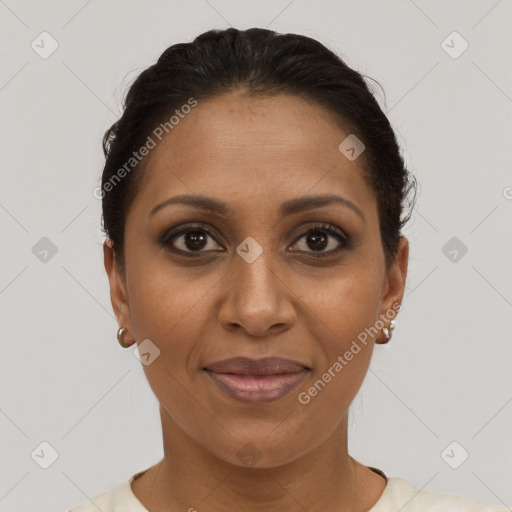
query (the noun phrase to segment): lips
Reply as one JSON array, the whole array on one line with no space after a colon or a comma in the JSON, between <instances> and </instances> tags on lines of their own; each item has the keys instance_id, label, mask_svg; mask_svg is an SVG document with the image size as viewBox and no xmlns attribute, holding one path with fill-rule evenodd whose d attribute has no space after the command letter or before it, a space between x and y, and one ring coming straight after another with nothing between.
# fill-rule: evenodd
<instances>
[{"instance_id":1,"label":"lips","mask_svg":"<svg viewBox=\"0 0 512 512\"><path fill-rule=\"evenodd\" d=\"M218 373L228 373L242 375L258 375L263 376L297 372L306 369L310 369L304 364L293 360L276 357L269 357L257 360L253 360L245 357L237 357L210 364L204 369Z\"/></svg>"},{"instance_id":2,"label":"lips","mask_svg":"<svg viewBox=\"0 0 512 512\"><path fill-rule=\"evenodd\" d=\"M257 360L253 360L243 357L238 357L210 364L203 369L217 388L232 398L247 404L255 404L271 402L283 397L292 391L305 377L312 370L301 362L275 357L269 357Z\"/></svg>"}]
</instances>

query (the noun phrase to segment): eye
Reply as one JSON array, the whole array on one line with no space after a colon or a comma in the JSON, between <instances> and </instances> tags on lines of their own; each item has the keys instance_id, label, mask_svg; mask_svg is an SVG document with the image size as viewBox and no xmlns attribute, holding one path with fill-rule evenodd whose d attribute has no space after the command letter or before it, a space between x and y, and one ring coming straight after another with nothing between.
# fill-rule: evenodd
<instances>
[{"instance_id":1,"label":"eye","mask_svg":"<svg viewBox=\"0 0 512 512\"><path fill-rule=\"evenodd\" d=\"M208 248L208 238L214 240L211 233L207 228L199 226L189 226L182 227L179 231L172 231L163 238L161 242L161 246L170 246L170 249L176 252L188 253L215 252L221 252L210 249L203 251L204 247ZM216 244L209 244L212 246Z\"/></svg>"},{"instance_id":2,"label":"eye","mask_svg":"<svg viewBox=\"0 0 512 512\"><path fill-rule=\"evenodd\" d=\"M333 256L349 246L349 238L342 232L330 224L322 224L309 229L300 236L292 246L292 248L296 248L300 244L297 242L304 238L306 242L304 245L313 249L312 251L302 251L300 252L312 253L316 257L324 257ZM338 241L338 246L336 249L336 245L329 242L329 237L334 238ZM330 246L334 245L335 248L324 252L325 248Z\"/></svg>"},{"instance_id":3,"label":"eye","mask_svg":"<svg viewBox=\"0 0 512 512\"><path fill-rule=\"evenodd\" d=\"M299 249L299 252L309 253L316 257L326 257L334 255L349 247L349 238L339 229L329 224L320 224L309 229L301 234L291 247L295 250L301 245L299 241L305 238L305 243L306 249ZM211 252L223 252L224 250L220 245L216 243L212 233L205 227L194 225L186 225L177 230L173 230L162 238L161 242L161 246L168 246L170 250L184 254ZM334 249L326 251L324 250L334 244ZM329 238L337 240L338 244L330 242ZM209 244L208 239L209 238L214 242ZM313 248L308 252L307 247ZM220 247L219 251L215 246Z\"/></svg>"}]
</instances>

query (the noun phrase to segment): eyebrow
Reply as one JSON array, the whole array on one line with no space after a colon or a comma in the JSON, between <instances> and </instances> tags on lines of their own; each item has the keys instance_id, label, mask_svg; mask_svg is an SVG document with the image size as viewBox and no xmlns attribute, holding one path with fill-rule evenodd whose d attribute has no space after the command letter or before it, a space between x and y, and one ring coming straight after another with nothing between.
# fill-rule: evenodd
<instances>
[{"instance_id":1,"label":"eyebrow","mask_svg":"<svg viewBox=\"0 0 512 512\"><path fill-rule=\"evenodd\" d=\"M282 216L286 216L302 212L302 211L315 209L334 204L340 204L349 208L357 214L365 221L364 215L358 206L346 198L333 194L324 194L326 195L306 196L286 201L280 206L279 213ZM172 204L182 204L190 206L223 216L231 216L235 214L234 210L225 203L213 198L199 195L178 195L165 200L153 207L149 214L149 217L153 216L156 212L165 207Z\"/></svg>"}]
</instances>

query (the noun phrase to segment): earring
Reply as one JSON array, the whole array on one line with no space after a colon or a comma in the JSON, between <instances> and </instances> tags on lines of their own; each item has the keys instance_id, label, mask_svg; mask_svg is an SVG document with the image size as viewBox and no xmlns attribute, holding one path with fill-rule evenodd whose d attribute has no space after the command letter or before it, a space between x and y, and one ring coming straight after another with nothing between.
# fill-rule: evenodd
<instances>
[{"instance_id":1,"label":"earring","mask_svg":"<svg viewBox=\"0 0 512 512\"><path fill-rule=\"evenodd\" d=\"M128 348L133 344L131 343L129 344L125 343L124 338L125 333L126 335L126 328L124 327L120 327L118 330L117 335L117 339L120 345L124 348Z\"/></svg>"},{"instance_id":2,"label":"earring","mask_svg":"<svg viewBox=\"0 0 512 512\"><path fill-rule=\"evenodd\" d=\"M395 327L396 326L394 320L392 320L389 325L389 327L383 327L383 329L382 330L385 336L386 340L382 342L378 342L381 344L385 344L388 343L392 336L392 331Z\"/></svg>"}]
</instances>

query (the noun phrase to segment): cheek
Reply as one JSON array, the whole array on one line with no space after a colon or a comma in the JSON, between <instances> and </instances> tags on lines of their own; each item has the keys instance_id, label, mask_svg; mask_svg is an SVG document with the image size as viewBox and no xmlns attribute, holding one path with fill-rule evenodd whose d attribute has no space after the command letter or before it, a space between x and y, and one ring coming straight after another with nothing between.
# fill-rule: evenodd
<instances>
[{"instance_id":1,"label":"cheek","mask_svg":"<svg viewBox=\"0 0 512 512\"><path fill-rule=\"evenodd\" d=\"M381 291L378 285L380 277L368 267L357 270L353 267L340 267L337 275L333 273L329 278L318 282L318 286L313 286L307 282L299 294L303 309L300 314L306 318L310 328L314 329L313 338L322 341L324 351L331 362L350 347L352 341L374 324L378 317L380 306ZM368 335L368 342L371 341Z\"/></svg>"},{"instance_id":2,"label":"cheek","mask_svg":"<svg viewBox=\"0 0 512 512\"><path fill-rule=\"evenodd\" d=\"M205 312L202 308L203 303L197 286L191 286L189 292L177 289L175 284L166 284L162 279L155 281L146 281L137 294L138 299L132 305L132 315L134 327L138 342L148 338L157 347L159 354L150 365L142 365L147 380L156 398L174 420L178 424L188 431L194 423L204 421L202 408L195 397L190 385L191 373L197 370L197 356L200 346L197 341L203 338ZM184 418L188 418L190 424L183 424Z\"/></svg>"},{"instance_id":3,"label":"cheek","mask_svg":"<svg viewBox=\"0 0 512 512\"><path fill-rule=\"evenodd\" d=\"M174 340L183 338L181 332L193 329L197 322L191 321L207 295L209 287L208 280L196 279L188 281L183 277L179 270L168 265L159 264L149 264L144 268L134 269L130 274L129 288L131 317L137 340L150 338L163 347L167 347L175 344Z\"/></svg>"},{"instance_id":4,"label":"cheek","mask_svg":"<svg viewBox=\"0 0 512 512\"><path fill-rule=\"evenodd\" d=\"M340 300L338 307L327 306L322 315L322 322L316 322L315 338L318 342L318 360L310 380L301 390L297 398L299 403L308 411L309 415L318 418L324 418L321 422L325 429L334 428L347 412L350 405L357 394L364 380L371 360L374 344L372 337L373 333L367 328L372 325L372 319L365 308L343 305Z\"/></svg>"},{"instance_id":5,"label":"cheek","mask_svg":"<svg viewBox=\"0 0 512 512\"><path fill-rule=\"evenodd\" d=\"M311 407L324 415L337 414L345 412L361 385L370 363L376 331L372 329L378 316L380 301L380 294L376 284L378 279L369 272L349 274L347 269L347 277L329 280L329 286L314 290L309 289L302 292L301 299L306 306L304 314L309 314L309 326L313 339L317 340L317 355L315 372L311 380L311 387L305 389L306 395L301 403L317 403Z\"/></svg>"},{"instance_id":6,"label":"cheek","mask_svg":"<svg viewBox=\"0 0 512 512\"><path fill-rule=\"evenodd\" d=\"M204 320L206 312L202 309L207 291L199 284L184 284L175 273L158 272L154 268L151 273L148 271L141 273L129 283L131 319L136 340L139 344L148 339L155 345L148 344L158 355L151 364L142 366L148 381L158 399L163 403L174 397L183 396L183 388L189 379L186 373L196 349L196 340L201 339L201 331L204 327Z\"/></svg>"}]
</instances>

